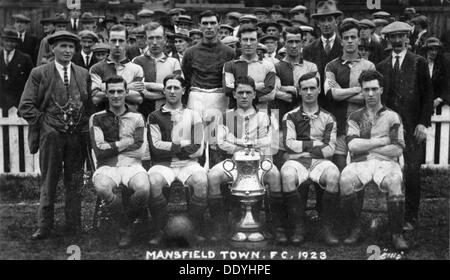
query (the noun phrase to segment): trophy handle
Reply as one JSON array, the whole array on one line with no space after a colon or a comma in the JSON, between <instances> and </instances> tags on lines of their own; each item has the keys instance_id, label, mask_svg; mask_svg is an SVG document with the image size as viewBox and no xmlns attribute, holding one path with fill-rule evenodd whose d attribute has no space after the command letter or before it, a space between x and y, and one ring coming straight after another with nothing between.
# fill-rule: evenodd
<instances>
[{"instance_id":1,"label":"trophy handle","mask_svg":"<svg viewBox=\"0 0 450 280\"><path fill-rule=\"evenodd\" d=\"M273 165L272 161L266 158L267 159L263 159L260 163L260 167L262 171L263 169L263 173L260 179L261 180L261 184L264 185L263 179L266 174L272 169Z\"/></svg>"},{"instance_id":2,"label":"trophy handle","mask_svg":"<svg viewBox=\"0 0 450 280\"><path fill-rule=\"evenodd\" d=\"M231 172L232 171L235 169L236 165L234 161L230 159L225 159L223 163L223 168L231 177L233 182L234 180L234 178Z\"/></svg>"}]
</instances>

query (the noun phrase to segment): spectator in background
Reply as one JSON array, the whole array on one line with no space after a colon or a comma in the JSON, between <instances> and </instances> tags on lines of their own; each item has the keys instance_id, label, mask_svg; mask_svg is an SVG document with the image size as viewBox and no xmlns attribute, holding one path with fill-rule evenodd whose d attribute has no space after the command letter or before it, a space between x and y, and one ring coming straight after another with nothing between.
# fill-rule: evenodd
<instances>
[{"instance_id":1,"label":"spectator in background","mask_svg":"<svg viewBox=\"0 0 450 280\"><path fill-rule=\"evenodd\" d=\"M373 35L375 27L375 25L371 20L367 19L362 19L364 20L359 21L360 29L360 34L359 34L361 41L368 47L365 49L370 50L369 56L365 59L367 59L376 64L382 60L384 58L383 53L383 48L382 44L375 39L374 39Z\"/></svg>"},{"instance_id":2,"label":"spectator in background","mask_svg":"<svg viewBox=\"0 0 450 280\"><path fill-rule=\"evenodd\" d=\"M126 54L127 58L131 60L138 56L145 54L145 53L148 49L146 38L146 35L144 27L140 26L135 28L130 33L136 37L136 45L131 47L127 47Z\"/></svg>"},{"instance_id":3,"label":"spectator in background","mask_svg":"<svg viewBox=\"0 0 450 280\"><path fill-rule=\"evenodd\" d=\"M145 8L143 9L137 13L139 24L141 27L145 26L145 25L153 20L153 17L154 13L152 10L146 9Z\"/></svg>"},{"instance_id":4,"label":"spectator in background","mask_svg":"<svg viewBox=\"0 0 450 280\"><path fill-rule=\"evenodd\" d=\"M92 51L96 60L99 62L104 60L108 57L109 53L109 45L104 43L97 43L92 47Z\"/></svg>"},{"instance_id":5,"label":"spectator in background","mask_svg":"<svg viewBox=\"0 0 450 280\"><path fill-rule=\"evenodd\" d=\"M28 54L31 58L34 64L36 64L37 54L39 45L39 41L37 37L33 35L28 32L29 25L31 20L26 16L22 14L16 14L12 16L15 21L14 26L19 35L18 35L20 39L18 43L17 49L24 53Z\"/></svg>"},{"instance_id":6,"label":"spectator in background","mask_svg":"<svg viewBox=\"0 0 450 280\"><path fill-rule=\"evenodd\" d=\"M132 30L137 27L138 24L136 20L134 15L133 14L125 13L123 17L120 21L120 24L124 25L126 27L128 34L131 34Z\"/></svg>"},{"instance_id":7,"label":"spectator in background","mask_svg":"<svg viewBox=\"0 0 450 280\"><path fill-rule=\"evenodd\" d=\"M281 7L280 5L273 5L269 10L271 20L276 21L284 17L284 12Z\"/></svg>"},{"instance_id":8,"label":"spectator in background","mask_svg":"<svg viewBox=\"0 0 450 280\"><path fill-rule=\"evenodd\" d=\"M42 39L40 45L38 52L37 59L37 66L48 63L49 62L53 60L54 56L51 50L50 46L48 42L48 37L55 32L60 31L65 31L69 22L70 21L66 18L65 14L61 13L63 14L58 14L48 20L53 24L55 28L55 31Z\"/></svg>"},{"instance_id":9,"label":"spectator in background","mask_svg":"<svg viewBox=\"0 0 450 280\"><path fill-rule=\"evenodd\" d=\"M225 21L228 25L232 26L234 30L232 36L237 36L237 35L239 28L239 20L241 16L241 14L237 12L231 12L227 13Z\"/></svg>"},{"instance_id":10,"label":"spectator in background","mask_svg":"<svg viewBox=\"0 0 450 280\"><path fill-rule=\"evenodd\" d=\"M97 35L93 31L87 30L83 30L79 32L81 50L75 53L73 57L72 62L88 70L95 64L99 61L96 58L93 54L92 49L95 43L98 43L99 39Z\"/></svg>"},{"instance_id":11,"label":"spectator in background","mask_svg":"<svg viewBox=\"0 0 450 280\"><path fill-rule=\"evenodd\" d=\"M410 21L414 24L414 31L417 31L417 37L415 41L411 41L410 43L412 47L413 52L417 54L421 55L425 57L426 53L423 53L423 47L425 43L426 39L428 39L431 35L428 31L428 18L422 15L414 18Z\"/></svg>"},{"instance_id":12,"label":"spectator in background","mask_svg":"<svg viewBox=\"0 0 450 280\"><path fill-rule=\"evenodd\" d=\"M188 36L188 32L187 30L179 29L177 34L176 32L172 37L173 37L175 49L176 51L172 53L172 57L176 58L179 62L181 64L184 54L186 50L190 45L191 41L190 37Z\"/></svg>"},{"instance_id":13,"label":"spectator in background","mask_svg":"<svg viewBox=\"0 0 450 280\"><path fill-rule=\"evenodd\" d=\"M234 28L227 24L221 24L219 27L219 39L221 40L226 37L228 36L232 36L233 34Z\"/></svg>"},{"instance_id":14,"label":"spectator in background","mask_svg":"<svg viewBox=\"0 0 450 280\"><path fill-rule=\"evenodd\" d=\"M91 12L87 12L83 13L80 19L81 25L80 31L81 30L88 30L94 32L96 31L97 20L93 15Z\"/></svg>"},{"instance_id":15,"label":"spectator in background","mask_svg":"<svg viewBox=\"0 0 450 280\"><path fill-rule=\"evenodd\" d=\"M5 28L2 32L1 37L2 45L0 53L1 54L0 65L0 107L5 113L12 107L18 107L24 87L33 66L30 56L16 49L20 39L18 38L18 34L13 28Z\"/></svg>"},{"instance_id":16,"label":"spectator in background","mask_svg":"<svg viewBox=\"0 0 450 280\"><path fill-rule=\"evenodd\" d=\"M189 32L189 37L191 38L192 44L193 45L197 44L198 43L202 40L203 36L203 33L198 29L191 29Z\"/></svg>"}]
</instances>

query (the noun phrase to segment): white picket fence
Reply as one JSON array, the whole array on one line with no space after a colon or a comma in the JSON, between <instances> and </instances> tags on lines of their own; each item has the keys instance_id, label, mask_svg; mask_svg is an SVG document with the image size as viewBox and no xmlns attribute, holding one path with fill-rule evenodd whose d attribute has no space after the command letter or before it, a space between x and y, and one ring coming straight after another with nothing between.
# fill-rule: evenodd
<instances>
[{"instance_id":1,"label":"white picket fence","mask_svg":"<svg viewBox=\"0 0 450 280\"><path fill-rule=\"evenodd\" d=\"M21 176L36 176L40 174L39 165L39 157L38 153L33 155L29 151L27 139L28 135L28 125L25 120L17 116L17 109L14 107L8 111L8 117L2 117L2 112L0 108L0 174L5 173ZM425 162L422 167L441 168L449 168L450 126L450 106L443 106L441 114L432 116L432 125L428 130L427 137ZM5 162L3 132L4 127L9 130L9 159L9 163ZM435 137L439 138L439 160L435 163ZM21 148L19 142L19 128L23 126L24 144ZM20 168L20 150L24 150L24 166ZM440 134L436 135L436 124L440 124ZM8 173L5 171L5 163L10 166Z\"/></svg>"}]
</instances>

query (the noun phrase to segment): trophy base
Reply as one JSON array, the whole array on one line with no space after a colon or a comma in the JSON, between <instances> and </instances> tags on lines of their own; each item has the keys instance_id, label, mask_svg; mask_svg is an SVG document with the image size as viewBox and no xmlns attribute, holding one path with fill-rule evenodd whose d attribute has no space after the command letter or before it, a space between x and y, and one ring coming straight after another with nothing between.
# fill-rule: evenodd
<instances>
[{"instance_id":1,"label":"trophy base","mask_svg":"<svg viewBox=\"0 0 450 280\"><path fill-rule=\"evenodd\" d=\"M253 241L236 241L230 240L229 243L233 248L245 249L252 250L262 250L268 247L268 240L258 241L257 242Z\"/></svg>"}]
</instances>

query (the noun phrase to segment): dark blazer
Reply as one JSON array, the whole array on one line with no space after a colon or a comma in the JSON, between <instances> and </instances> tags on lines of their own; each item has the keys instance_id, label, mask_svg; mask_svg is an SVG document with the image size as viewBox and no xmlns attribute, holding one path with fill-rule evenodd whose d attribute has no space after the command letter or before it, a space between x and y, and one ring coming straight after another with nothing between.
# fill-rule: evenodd
<instances>
[{"instance_id":1,"label":"dark blazer","mask_svg":"<svg viewBox=\"0 0 450 280\"><path fill-rule=\"evenodd\" d=\"M401 72L398 85L395 84L392 62L392 56L390 55L376 66L377 70L384 75L384 90L382 96L382 102L388 107L399 113L402 119L406 133L405 137L412 137L416 126L420 124L427 126L431 125L431 118L433 111L433 91L427 62L424 58L409 51L408 50L401 66Z\"/></svg>"},{"instance_id":2,"label":"dark blazer","mask_svg":"<svg viewBox=\"0 0 450 280\"><path fill-rule=\"evenodd\" d=\"M28 31L26 33L25 31L24 41L19 40L19 42L17 46L17 49L24 53L28 54L31 58L34 66L35 65L36 65L37 54L38 54L40 43L39 39L35 36L31 35Z\"/></svg>"},{"instance_id":3,"label":"dark blazer","mask_svg":"<svg viewBox=\"0 0 450 280\"><path fill-rule=\"evenodd\" d=\"M450 65L450 61L443 55L439 54L436 59L433 69L433 74L431 80L433 88L434 95L434 99L439 97L443 99L447 104L450 104L450 94L449 89L450 81L449 83L450 75L450 70L447 65Z\"/></svg>"},{"instance_id":4,"label":"dark blazer","mask_svg":"<svg viewBox=\"0 0 450 280\"><path fill-rule=\"evenodd\" d=\"M90 60L89 65L85 65L85 60L83 56L82 58L81 51L80 51L76 53L75 53L72 59L72 62L88 70L95 64L98 62L94 55L93 54Z\"/></svg>"},{"instance_id":5,"label":"dark blazer","mask_svg":"<svg viewBox=\"0 0 450 280\"><path fill-rule=\"evenodd\" d=\"M336 58L341 57L343 53L340 39L336 33L336 38L332 48L329 54L327 55L324 49L322 41L320 37L311 44L303 49L303 57L304 59L314 63L317 65L320 76L322 83L321 89L321 93L319 96L319 105L325 109L330 111L330 97L326 97L324 93L324 89L323 85L324 81L324 73L325 67L327 63Z\"/></svg>"},{"instance_id":6,"label":"dark blazer","mask_svg":"<svg viewBox=\"0 0 450 280\"><path fill-rule=\"evenodd\" d=\"M26 82L31 71L33 67L33 63L30 56L16 49L14 55L8 65L5 64L4 57L3 49L0 49L0 106L3 110L7 110L11 107L18 107L23 90Z\"/></svg>"},{"instance_id":7,"label":"dark blazer","mask_svg":"<svg viewBox=\"0 0 450 280\"><path fill-rule=\"evenodd\" d=\"M369 46L371 49L369 57L369 61L370 61L375 64L379 63L381 61L385 58L384 49L382 43L378 42L373 39L370 41Z\"/></svg>"},{"instance_id":8,"label":"dark blazer","mask_svg":"<svg viewBox=\"0 0 450 280\"><path fill-rule=\"evenodd\" d=\"M46 108L51 98L53 85L56 81L53 79L60 79L60 77L55 75L55 62L52 62L33 69L27 81L20 101L19 110L19 115L25 119L30 125L28 139L30 151L32 153L36 153L39 148L39 144L40 128ZM91 97L91 81L89 73L87 70L73 63L71 65L71 79L75 79L76 84L87 115L88 116L94 112Z\"/></svg>"}]
</instances>

